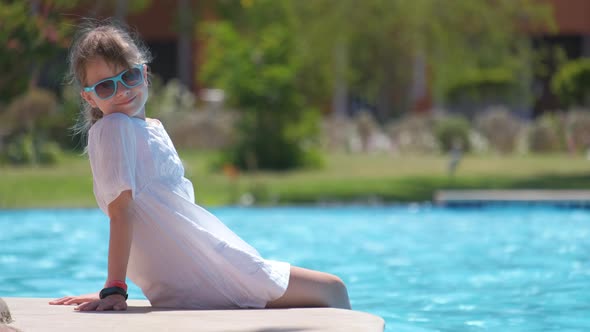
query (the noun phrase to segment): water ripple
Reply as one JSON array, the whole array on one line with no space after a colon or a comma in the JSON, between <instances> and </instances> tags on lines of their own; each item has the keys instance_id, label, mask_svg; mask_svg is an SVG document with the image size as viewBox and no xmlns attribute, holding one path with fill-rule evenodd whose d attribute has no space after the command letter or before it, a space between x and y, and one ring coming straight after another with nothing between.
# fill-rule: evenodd
<instances>
[{"instance_id":1,"label":"water ripple","mask_svg":"<svg viewBox=\"0 0 590 332\"><path fill-rule=\"evenodd\" d=\"M267 258L288 261L295 265L338 274L347 284L353 308L379 315L385 319L387 331L589 331L590 275L590 210L561 209L542 206L463 209L447 209L421 205L390 207L351 207L219 208L211 211ZM12 210L0 212L0 255L0 296L57 297L96 291L106 279L106 262L108 238L108 219L98 210ZM131 298L142 298L141 291L134 285L130 285Z\"/></svg>"}]
</instances>

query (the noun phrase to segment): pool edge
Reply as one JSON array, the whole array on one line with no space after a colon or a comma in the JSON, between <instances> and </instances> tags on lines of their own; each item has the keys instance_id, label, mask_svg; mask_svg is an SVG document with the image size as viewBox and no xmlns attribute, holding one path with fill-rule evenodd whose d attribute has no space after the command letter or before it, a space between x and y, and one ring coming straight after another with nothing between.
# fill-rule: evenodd
<instances>
[{"instance_id":1,"label":"pool edge","mask_svg":"<svg viewBox=\"0 0 590 332\"><path fill-rule=\"evenodd\" d=\"M108 329L128 331L132 332L137 331L155 330L194 331L196 327L201 332L266 331L371 332L383 332L385 325L383 318L361 311L326 308L267 309L251 310L177 310L152 308L147 300L128 300L129 310L124 312L95 312L81 313L73 310L74 306L52 306L47 303L52 299L4 297L13 317L14 322L8 326L20 329L24 332L31 331L44 331L48 332L61 331L103 331Z\"/></svg>"}]
</instances>

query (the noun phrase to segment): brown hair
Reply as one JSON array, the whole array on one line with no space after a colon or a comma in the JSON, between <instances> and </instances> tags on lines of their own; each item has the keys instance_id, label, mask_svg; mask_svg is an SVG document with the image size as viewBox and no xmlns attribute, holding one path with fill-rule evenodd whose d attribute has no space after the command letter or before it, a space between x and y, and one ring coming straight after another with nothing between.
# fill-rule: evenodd
<instances>
[{"instance_id":1,"label":"brown hair","mask_svg":"<svg viewBox=\"0 0 590 332\"><path fill-rule=\"evenodd\" d=\"M86 66L88 62L98 57L102 57L106 62L126 68L142 63L148 64L151 60L151 54L143 42L123 24L112 19L102 20L84 19L78 27L69 50L68 60L69 68L67 76L68 83L74 85L79 92L86 84ZM94 108L81 97L81 110L77 122L72 128L74 134L80 134L85 138L91 126L104 115L98 108Z\"/></svg>"}]
</instances>

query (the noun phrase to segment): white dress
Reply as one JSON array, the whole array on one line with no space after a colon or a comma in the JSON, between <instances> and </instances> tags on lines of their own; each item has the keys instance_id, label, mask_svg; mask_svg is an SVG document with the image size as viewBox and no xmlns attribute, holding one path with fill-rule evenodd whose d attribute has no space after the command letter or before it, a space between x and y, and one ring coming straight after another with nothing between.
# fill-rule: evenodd
<instances>
[{"instance_id":1,"label":"white dress","mask_svg":"<svg viewBox=\"0 0 590 332\"><path fill-rule=\"evenodd\" d=\"M263 308L267 303L283 295L288 285L290 267L288 263L263 259L256 250L241 239L213 215L195 203L193 187L190 181L184 177L184 169L170 138L161 124L156 121L147 121L118 113L113 113L102 118L93 125L89 132L88 151L93 175L94 193L99 206L108 216L107 207L122 191L131 190L134 201L133 233L127 275L142 291L153 306L192 309Z\"/></svg>"}]
</instances>

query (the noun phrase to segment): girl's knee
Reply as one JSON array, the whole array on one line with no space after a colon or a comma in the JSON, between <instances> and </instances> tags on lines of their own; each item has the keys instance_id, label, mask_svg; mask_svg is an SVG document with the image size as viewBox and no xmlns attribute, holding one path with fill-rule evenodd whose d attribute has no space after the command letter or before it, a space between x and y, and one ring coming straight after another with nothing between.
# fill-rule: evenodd
<instances>
[{"instance_id":1,"label":"girl's knee","mask_svg":"<svg viewBox=\"0 0 590 332\"><path fill-rule=\"evenodd\" d=\"M334 275L329 276L328 285L329 286L331 290L337 293L347 292L346 286L344 282L338 277Z\"/></svg>"},{"instance_id":2,"label":"girl's knee","mask_svg":"<svg viewBox=\"0 0 590 332\"><path fill-rule=\"evenodd\" d=\"M331 274L327 281L327 287L329 294L329 302L327 306L337 308L350 309L350 305L349 301L348 292L345 283L338 277Z\"/></svg>"}]
</instances>

